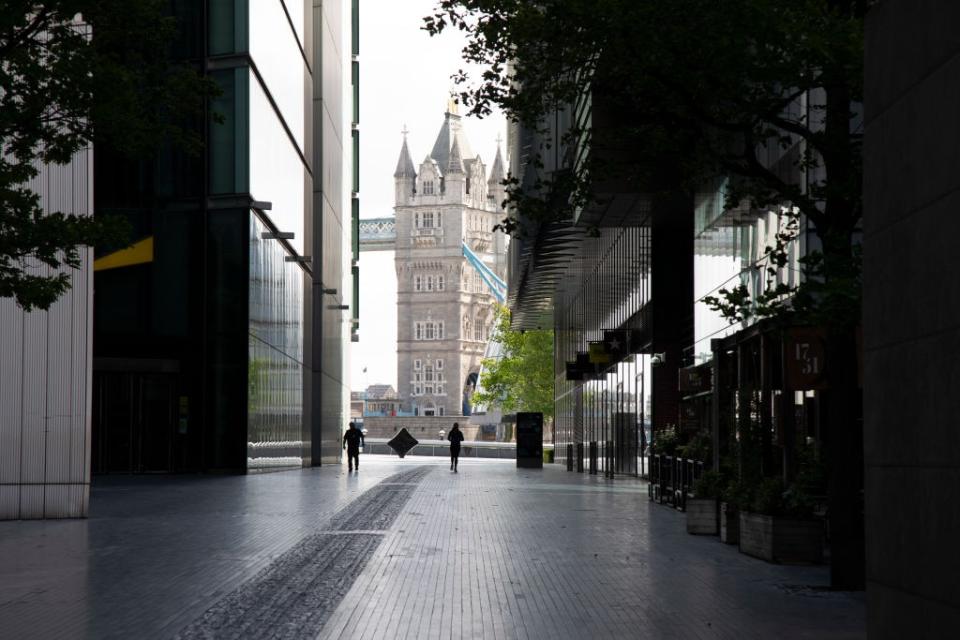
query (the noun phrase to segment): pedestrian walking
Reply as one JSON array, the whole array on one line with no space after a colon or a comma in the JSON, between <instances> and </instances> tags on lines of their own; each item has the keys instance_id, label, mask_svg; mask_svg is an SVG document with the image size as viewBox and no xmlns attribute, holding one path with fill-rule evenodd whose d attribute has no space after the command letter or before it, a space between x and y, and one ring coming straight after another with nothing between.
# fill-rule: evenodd
<instances>
[{"instance_id":1,"label":"pedestrian walking","mask_svg":"<svg viewBox=\"0 0 960 640\"><path fill-rule=\"evenodd\" d=\"M349 422L349 428L344 435L343 440L343 447L347 450L348 460L348 471L359 470L359 456L360 446L365 444L364 435L355 422Z\"/></svg>"},{"instance_id":2,"label":"pedestrian walking","mask_svg":"<svg viewBox=\"0 0 960 640\"><path fill-rule=\"evenodd\" d=\"M461 442L465 439L461 431L460 431L458 423L454 423L450 432L447 437L450 442L451 470L456 473L458 464L459 455L461 447Z\"/></svg>"}]
</instances>

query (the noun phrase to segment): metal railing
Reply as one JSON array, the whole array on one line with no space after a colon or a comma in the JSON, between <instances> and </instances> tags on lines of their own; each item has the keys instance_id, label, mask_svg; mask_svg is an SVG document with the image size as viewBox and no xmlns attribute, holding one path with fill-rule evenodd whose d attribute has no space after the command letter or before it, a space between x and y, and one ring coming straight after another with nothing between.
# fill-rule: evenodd
<instances>
[{"instance_id":1,"label":"metal railing","mask_svg":"<svg viewBox=\"0 0 960 640\"><path fill-rule=\"evenodd\" d=\"M499 459L516 459L516 443L510 443L475 441L462 441L460 457L490 458ZM450 443L444 440L421 440L407 455L426 456L448 456ZM364 453L396 455L387 443L389 439L369 437L365 439ZM544 445L544 451L552 450L552 445Z\"/></svg>"},{"instance_id":2,"label":"metal railing","mask_svg":"<svg viewBox=\"0 0 960 640\"><path fill-rule=\"evenodd\" d=\"M650 499L663 504L667 504L682 511L685 510L686 500L692 493L692 488L694 484L702 475L704 471L704 462L659 454L655 454L650 457L649 484L648 488Z\"/></svg>"}]
</instances>

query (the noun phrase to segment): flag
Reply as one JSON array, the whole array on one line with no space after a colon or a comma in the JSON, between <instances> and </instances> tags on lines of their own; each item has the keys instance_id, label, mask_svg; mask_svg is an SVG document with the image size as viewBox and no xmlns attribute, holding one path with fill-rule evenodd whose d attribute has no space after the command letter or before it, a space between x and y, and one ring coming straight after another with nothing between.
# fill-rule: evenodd
<instances>
[{"instance_id":1,"label":"flag","mask_svg":"<svg viewBox=\"0 0 960 640\"><path fill-rule=\"evenodd\" d=\"M604 346L604 341L590 341L588 344L589 362L596 364L605 364L610 362L610 357Z\"/></svg>"},{"instance_id":2,"label":"flag","mask_svg":"<svg viewBox=\"0 0 960 640\"><path fill-rule=\"evenodd\" d=\"M603 344L606 352L615 360L621 360L629 353L630 339L628 330L614 330L612 331L604 331L604 337Z\"/></svg>"}]
</instances>

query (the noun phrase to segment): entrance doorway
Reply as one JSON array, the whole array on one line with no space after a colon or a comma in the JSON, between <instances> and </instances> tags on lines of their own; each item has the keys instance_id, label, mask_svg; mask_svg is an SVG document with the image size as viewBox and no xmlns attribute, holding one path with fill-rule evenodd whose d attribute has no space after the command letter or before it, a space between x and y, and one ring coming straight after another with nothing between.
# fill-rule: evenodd
<instances>
[{"instance_id":1,"label":"entrance doorway","mask_svg":"<svg viewBox=\"0 0 960 640\"><path fill-rule=\"evenodd\" d=\"M177 374L164 373L110 372L94 372L93 387L93 424L92 473L158 473L175 471L177 440Z\"/></svg>"}]
</instances>

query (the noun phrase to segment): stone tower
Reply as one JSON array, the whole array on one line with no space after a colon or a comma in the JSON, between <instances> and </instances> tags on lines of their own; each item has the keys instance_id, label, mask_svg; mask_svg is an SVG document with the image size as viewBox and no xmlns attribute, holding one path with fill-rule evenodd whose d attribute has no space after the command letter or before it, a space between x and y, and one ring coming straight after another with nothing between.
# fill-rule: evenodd
<instances>
[{"instance_id":1,"label":"stone tower","mask_svg":"<svg viewBox=\"0 0 960 640\"><path fill-rule=\"evenodd\" d=\"M475 384L493 320L496 298L464 256L463 242L501 278L505 278L505 237L492 229L502 217L504 164L499 147L489 177L481 158L472 152L455 103L450 102L432 150L415 169L405 134L395 174L396 269L398 281L398 388L402 410L419 415L469 416L468 396Z\"/></svg>"}]
</instances>

